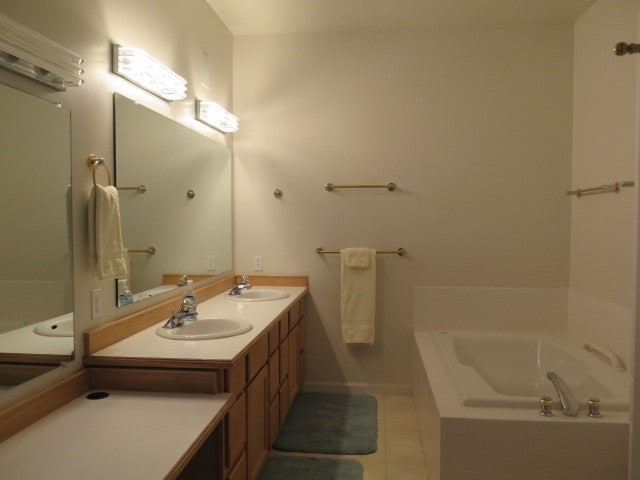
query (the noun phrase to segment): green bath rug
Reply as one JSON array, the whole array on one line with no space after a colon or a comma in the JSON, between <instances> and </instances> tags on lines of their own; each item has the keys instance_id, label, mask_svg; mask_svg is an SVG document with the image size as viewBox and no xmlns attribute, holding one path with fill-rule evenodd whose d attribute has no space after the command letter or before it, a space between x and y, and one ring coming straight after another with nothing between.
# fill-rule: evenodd
<instances>
[{"instance_id":1,"label":"green bath rug","mask_svg":"<svg viewBox=\"0 0 640 480\"><path fill-rule=\"evenodd\" d=\"M291 407L274 445L274 449L282 451L350 455L374 453L377 448L377 399L371 395L311 393L304 392L299 394Z\"/></svg>"},{"instance_id":2,"label":"green bath rug","mask_svg":"<svg viewBox=\"0 0 640 480\"><path fill-rule=\"evenodd\" d=\"M268 458L257 480L363 480L363 467L359 462L349 459L323 458L294 456L275 455Z\"/></svg>"}]
</instances>

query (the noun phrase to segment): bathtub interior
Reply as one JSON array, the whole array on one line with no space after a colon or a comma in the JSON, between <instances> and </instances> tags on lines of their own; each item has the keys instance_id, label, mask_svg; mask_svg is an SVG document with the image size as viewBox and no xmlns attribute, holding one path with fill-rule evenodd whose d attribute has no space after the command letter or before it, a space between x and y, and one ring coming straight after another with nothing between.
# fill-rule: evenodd
<instances>
[{"instance_id":1,"label":"bathtub interior","mask_svg":"<svg viewBox=\"0 0 640 480\"><path fill-rule=\"evenodd\" d=\"M547 378L547 372L554 371L567 383L582 406L586 408L587 399L597 397L606 408L612 410L624 410L628 408L629 398L629 381L627 375L614 369L580 348L565 335L516 334L455 332L438 332L433 334L435 342L445 359L460 393L464 406L479 406L532 407L541 396L557 397L554 386Z\"/></svg>"}]
</instances>

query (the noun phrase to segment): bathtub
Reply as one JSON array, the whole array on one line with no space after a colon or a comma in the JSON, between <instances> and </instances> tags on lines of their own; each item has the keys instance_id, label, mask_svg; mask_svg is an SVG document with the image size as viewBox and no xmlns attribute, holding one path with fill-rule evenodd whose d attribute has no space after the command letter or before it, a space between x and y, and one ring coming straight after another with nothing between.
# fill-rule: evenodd
<instances>
[{"instance_id":1,"label":"bathtub","mask_svg":"<svg viewBox=\"0 0 640 480\"><path fill-rule=\"evenodd\" d=\"M495 479L503 480L537 478L548 480L626 480L629 425L628 411L630 386L628 374L616 370L564 335L489 333L415 331L412 360L413 393L416 400L416 411L430 480ZM557 393L545 373L554 370L569 386L580 403L578 417L563 416ZM589 397L600 397L602 418L591 418L586 415L586 402ZM550 396L554 402L552 417L539 416L537 402L541 396Z\"/></svg>"},{"instance_id":2,"label":"bathtub","mask_svg":"<svg viewBox=\"0 0 640 480\"><path fill-rule=\"evenodd\" d=\"M541 396L557 397L555 389L547 377L547 372L554 371L567 383L585 412L589 397L598 397L604 410L629 410L629 380L626 374L614 369L564 335L514 334L503 333L433 332L433 338L448 367L452 374L464 406L533 408Z\"/></svg>"}]
</instances>

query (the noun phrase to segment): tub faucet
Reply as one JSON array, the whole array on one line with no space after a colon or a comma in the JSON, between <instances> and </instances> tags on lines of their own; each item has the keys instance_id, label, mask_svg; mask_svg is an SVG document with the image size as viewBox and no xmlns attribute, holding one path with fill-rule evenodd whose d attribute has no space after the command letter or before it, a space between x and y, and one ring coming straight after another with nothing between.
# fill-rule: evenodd
<instances>
[{"instance_id":1,"label":"tub faucet","mask_svg":"<svg viewBox=\"0 0 640 480\"><path fill-rule=\"evenodd\" d=\"M554 372L547 372L547 377L553 384L560 398L564 415L569 416L577 416L579 407L579 405L573 393L561 377Z\"/></svg>"},{"instance_id":2,"label":"tub faucet","mask_svg":"<svg viewBox=\"0 0 640 480\"><path fill-rule=\"evenodd\" d=\"M184 325L185 320L189 319L196 320L197 312L195 312L195 304L192 299L185 297L181 301L180 307L178 311L174 312L169 320L168 319L163 328L169 329L173 329Z\"/></svg>"},{"instance_id":3,"label":"tub faucet","mask_svg":"<svg viewBox=\"0 0 640 480\"><path fill-rule=\"evenodd\" d=\"M242 290L247 289L251 289L252 286L249 282L249 277L246 275L242 275L241 280L238 284L233 287L229 293L230 296L236 296L241 294Z\"/></svg>"}]
</instances>

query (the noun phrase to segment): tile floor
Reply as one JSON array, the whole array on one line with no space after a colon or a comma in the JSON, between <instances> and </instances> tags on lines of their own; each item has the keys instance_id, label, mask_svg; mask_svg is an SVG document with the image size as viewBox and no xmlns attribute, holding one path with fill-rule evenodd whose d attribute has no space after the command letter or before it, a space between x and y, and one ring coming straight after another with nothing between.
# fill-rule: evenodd
<instances>
[{"instance_id":1,"label":"tile floor","mask_svg":"<svg viewBox=\"0 0 640 480\"><path fill-rule=\"evenodd\" d=\"M417 420L412 396L384 395L376 395L378 402L378 450L374 453L367 455L339 456L335 455L328 455L344 458L352 458L358 460L363 466L364 471L363 480L428 480L428 476L417 425ZM271 454L292 454L273 450ZM312 454L303 454L310 457Z\"/></svg>"}]
</instances>

